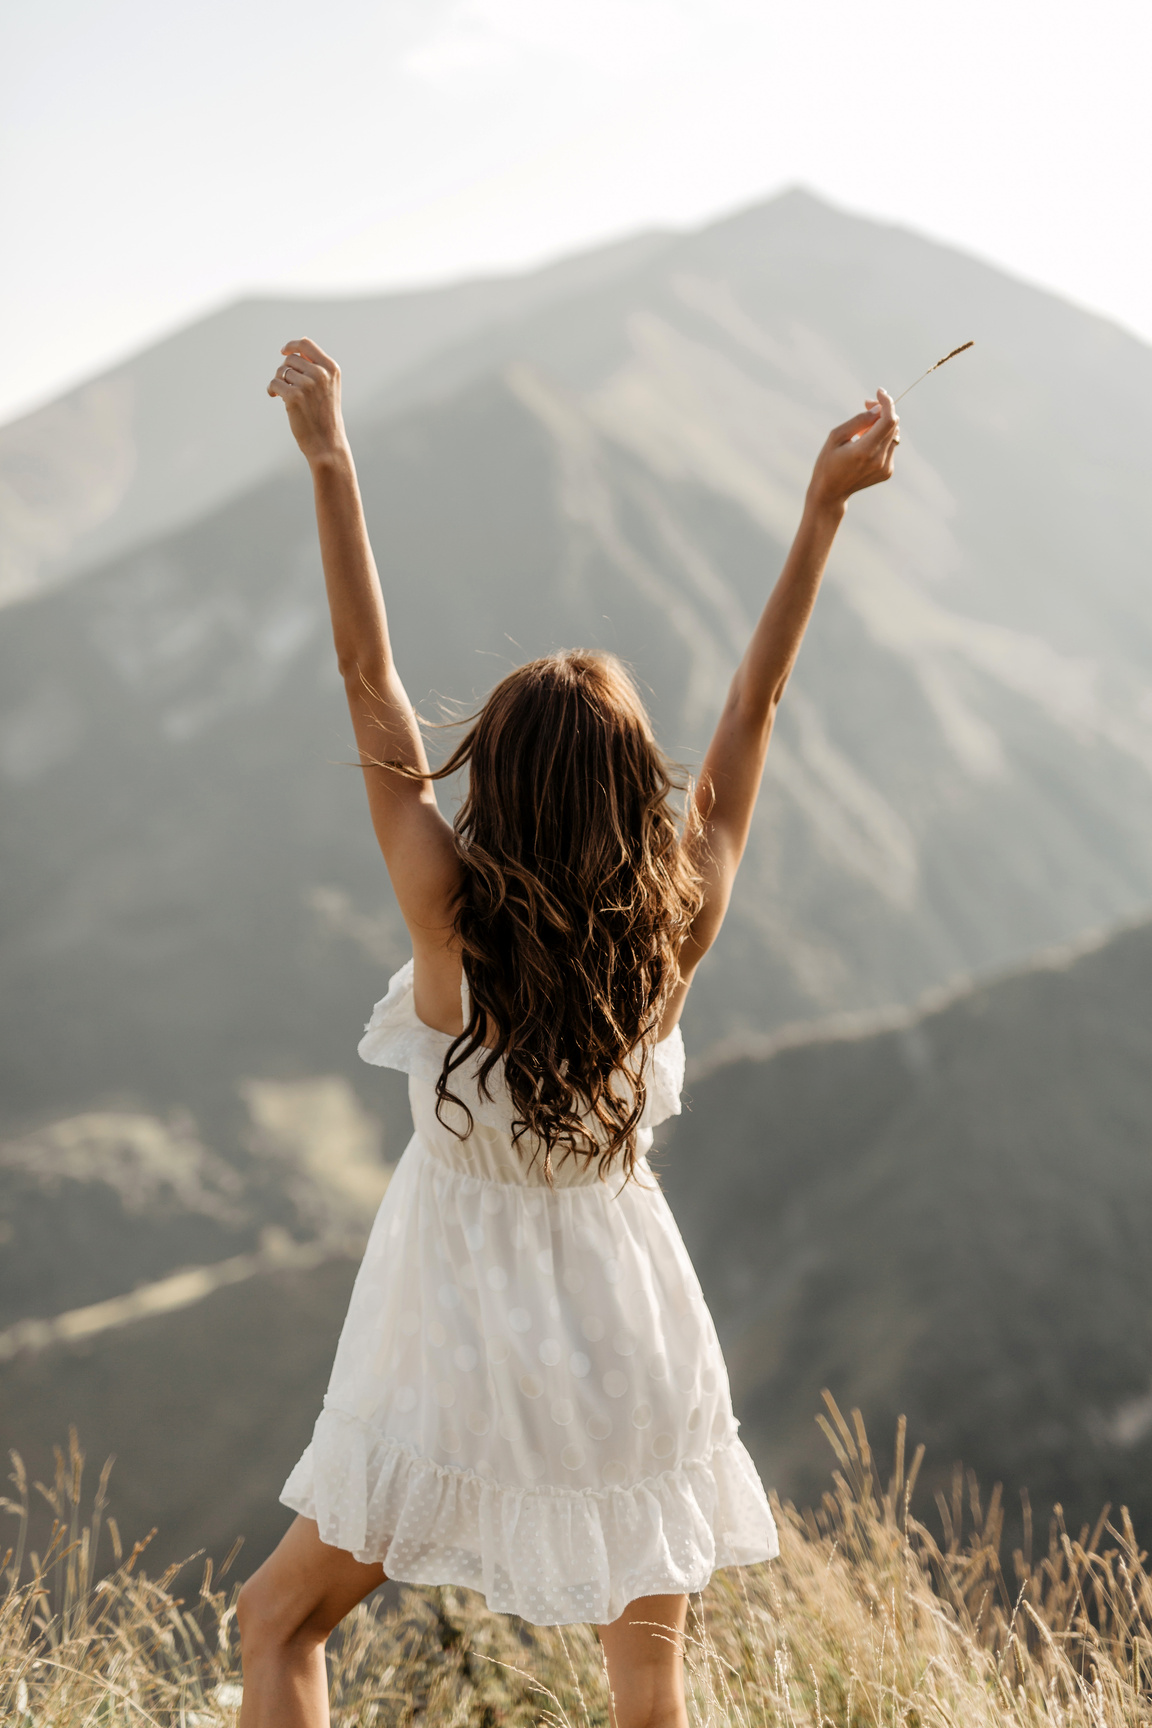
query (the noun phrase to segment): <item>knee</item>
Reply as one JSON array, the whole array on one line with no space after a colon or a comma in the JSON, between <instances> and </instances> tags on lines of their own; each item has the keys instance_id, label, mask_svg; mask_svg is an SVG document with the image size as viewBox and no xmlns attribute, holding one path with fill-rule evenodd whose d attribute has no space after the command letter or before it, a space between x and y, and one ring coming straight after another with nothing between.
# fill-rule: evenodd
<instances>
[{"instance_id":1,"label":"knee","mask_svg":"<svg viewBox=\"0 0 1152 1728\"><path fill-rule=\"evenodd\" d=\"M274 1617L266 1588L258 1571L242 1585L236 1604L236 1619L243 1652L249 1656L262 1644L272 1641L270 1636Z\"/></svg>"},{"instance_id":2,"label":"knee","mask_svg":"<svg viewBox=\"0 0 1152 1728\"><path fill-rule=\"evenodd\" d=\"M265 1569L261 1568L247 1580L240 1590L236 1605L236 1615L243 1657L250 1661L264 1651L305 1643L310 1645L324 1640L310 1635L307 1625L301 1625L290 1604L265 1575Z\"/></svg>"}]
</instances>

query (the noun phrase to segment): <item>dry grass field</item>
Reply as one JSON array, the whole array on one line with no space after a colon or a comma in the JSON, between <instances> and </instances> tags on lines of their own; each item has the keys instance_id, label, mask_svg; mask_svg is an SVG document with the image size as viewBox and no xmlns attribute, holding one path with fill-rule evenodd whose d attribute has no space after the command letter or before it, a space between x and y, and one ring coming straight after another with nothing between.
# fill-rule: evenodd
<instances>
[{"instance_id":1,"label":"dry grass field","mask_svg":"<svg viewBox=\"0 0 1152 1728\"><path fill-rule=\"evenodd\" d=\"M1001 1508L996 1490L985 1502L975 1481L957 1474L951 1495L937 1498L935 1535L909 1511L920 1454L906 1468L901 1427L891 1477L883 1482L858 1416L847 1422L829 1398L824 1427L838 1459L831 1488L815 1511L779 1507L782 1552L769 1566L721 1573L693 1604L685 1652L691 1720L711 1728L1041 1728L1109 1728L1152 1721L1152 1581L1127 1514L1102 1514L1094 1530L1067 1531L1058 1512L1012 1556L1000 1554ZM14 1460L13 1493L4 1503L16 1539L5 1560L6 1588L0 1613L0 1718L24 1728L139 1727L232 1728L243 1690L234 1616L235 1584L192 1561L153 1580L145 1574L146 1551L123 1554L106 1503L107 1471L91 1500L84 1497L82 1456L74 1440L52 1484L30 1485ZM541 1631L487 1611L478 1596L447 1588L404 1592L397 1608L369 1602L349 1618L330 1650L332 1716L339 1728L397 1728L418 1723L599 1728L609 1717L597 1637L589 1627ZM57 1527L52 1548L41 1556L25 1548L30 1492L48 1497Z\"/></svg>"}]
</instances>

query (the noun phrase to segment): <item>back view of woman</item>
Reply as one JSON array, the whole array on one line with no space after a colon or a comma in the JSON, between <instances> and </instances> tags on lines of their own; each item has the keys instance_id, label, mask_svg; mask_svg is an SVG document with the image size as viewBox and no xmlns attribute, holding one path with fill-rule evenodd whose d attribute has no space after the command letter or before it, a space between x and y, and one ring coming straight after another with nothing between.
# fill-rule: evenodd
<instances>
[{"instance_id":1,"label":"back view of woman","mask_svg":"<svg viewBox=\"0 0 1152 1728\"><path fill-rule=\"evenodd\" d=\"M281 1496L299 1514L275 1553L243 1588L239 1608L245 1675L242 1728L322 1728L328 1719L323 1642L342 1617L385 1578L481 1590L490 1607L541 1624L596 1622L606 1654L616 1728L678 1728L686 1722L679 1643L688 1601L717 1568L772 1558L777 1536L763 1487L737 1433L718 1339L678 1231L646 1161L656 1124L679 1111L685 1057L678 1023L696 968L718 933L743 852L773 723L848 496L890 476L899 427L887 393L831 434L817 461L796 540L741 662L682 826L669 803L675 787L633 684L612 656L572 651L527 664L503 679L444 768L431 773L415 716L397 672L340 409L338 367L313 342L291 342L268 392L281 398L312 475L338 664L345 681L375 828L414 951L372 1016L359 1050L365 1060L407 1071L415 1131L373 1225L314 1436ZM434 779L467 767L469 789L452 826L437 810Z\"/></svg>"}]
</instances>

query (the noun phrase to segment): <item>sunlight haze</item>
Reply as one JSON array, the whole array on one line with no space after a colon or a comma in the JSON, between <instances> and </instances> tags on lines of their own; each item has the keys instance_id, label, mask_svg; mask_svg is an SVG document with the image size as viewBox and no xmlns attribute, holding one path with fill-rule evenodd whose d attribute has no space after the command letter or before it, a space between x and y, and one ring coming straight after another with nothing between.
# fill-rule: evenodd
<instances>
[{"instance_id":1,"label":"sunlight haze","mask_svg":"<svg viewBox=\"0 0 1152 1728\"><path fill-rule=\"evenodd\" d=\"M1152 243L1142 213L1148 154L1145 108L1152 11L1137 0L1102 0L1101 5L970 3L770 7L745 0L507 0L333 0L323 9L294 0L243 0L159 9L136 0L42 0L38 7L8 8L0 34L8 74L0 178L7 263L0 299L9 333L0 415L7 418L214 305L251 291L360 290L510 269L652 225L690 225L798 182L845 206L946 240L1152 337Z\"/></svg>"}]
</instances>

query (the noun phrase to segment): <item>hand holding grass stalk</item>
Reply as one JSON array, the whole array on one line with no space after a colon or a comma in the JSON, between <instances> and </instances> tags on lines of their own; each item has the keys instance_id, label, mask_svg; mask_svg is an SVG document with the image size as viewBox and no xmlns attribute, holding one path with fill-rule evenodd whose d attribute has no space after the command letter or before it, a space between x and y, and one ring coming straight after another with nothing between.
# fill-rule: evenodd
<instances>
[{"instance_id":1,"label":"hand holding grass stalk","mask_svg":"<svg viewBox=\"0 0 1152 1728\"><path fill-rule=\"evenodd\" d=\"M969 340L944 356L922 374L893 400L897 403L921 381L953 358L974 346L974 340Z\"/></svg>"}]
</instances>

